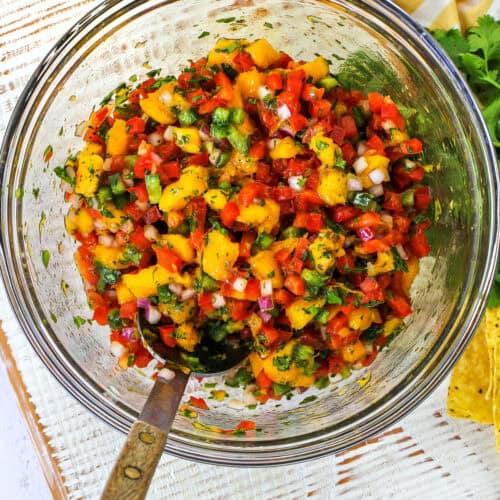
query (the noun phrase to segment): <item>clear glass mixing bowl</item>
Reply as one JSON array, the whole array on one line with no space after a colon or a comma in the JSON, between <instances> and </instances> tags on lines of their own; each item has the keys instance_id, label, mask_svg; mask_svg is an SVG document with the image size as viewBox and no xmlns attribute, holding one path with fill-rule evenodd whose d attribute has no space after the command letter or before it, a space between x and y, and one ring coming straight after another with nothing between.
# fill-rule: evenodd
<instances>
[{"instance_id":1,"label":"clear glass mixing bowl","mask_svg":"<svg viewBox=\"0 0 500 500\"><path fill-rule=\"evenodd\" d=\"M11 120L2 149L2 193L1 204L2 272L8 294L28 339L47 367L65 388L87 408L114 427L126 432L143 403L152 381L136 370L120 372L109 352L108 330L91 323L76 328L73 316L91 317L81 282L73 261L74 244L64 231L63 217L68 208L52 168L63 162L69 152L82 147L74 129L107 92L135 73L142 78L149 68L164 67L164 75L178 71L188 59L203 56L217 36L254 38L263 37L295 58L310 59L317 52L332 60L332 69L344 83L366 90L376 89L392 95L396 102L406 107L413 132L426 142L425 162L436 166L428 178L437 199L430 238L434 249L412 291L416 311L403 334L369 368L320 392L313 388L306 394L252 410L210 400L212 408L200 421L229 429L242 419L255 420L262 431L244 436L214 434L194 427L190 419L177 417L165 450L181 457L213 463L247 466L292 463L340 450L381 431L419 404L439 382L461 352L479 320L492 279L497 260L498 182L493 150L477 106L454 67L423 29L388 2L368 1L271 0L169 1L107 1L73 27L43 61L22 95ZM209 397L209 390L193 379L188 390ZM51 143L55 155L48 165L43 162L44 150ZM47 269L42 262L41 250L49 250L51 256ZM300 405L312 393L318 399ZM234 16L235 22L217 22ZM210 36L198 38L206 30Z\"/></svg>"}]
</instances>

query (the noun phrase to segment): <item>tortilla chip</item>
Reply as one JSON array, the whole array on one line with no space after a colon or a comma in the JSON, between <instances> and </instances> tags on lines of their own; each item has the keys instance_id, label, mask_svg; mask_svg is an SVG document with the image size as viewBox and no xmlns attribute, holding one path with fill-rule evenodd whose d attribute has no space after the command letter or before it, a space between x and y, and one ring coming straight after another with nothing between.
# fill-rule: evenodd
<instances>
[{"instance_id":1,"label":"tortilla chip","mask_svg":"<svg viewBox=\"0 0 500 500\"><path fill-rule=\"evenodd\" d=\"M488 392L492 373L486 330L486 319L483 319L477 331L461 357L453 369L448 394L448 414L453 417L469 419L482 423L490 424L494 423L491 399Z\"/></svg>"},{"instance_id":2,"label":"tortilla chip","mask_svg":"<svg viewBox=\"0 0 500 500\"><path fill-rule=\"evenodd\" d=\"M486 312L486 323L488 330L489 345L493 344L493 357L494 361L493 366L493 392L492 396L493 404L493 419L495 426L495 437L497 445L497 449L500 453L500 307L496 307L495 309L488 309Z\"/></svg>"},{"instance_id":3,"label":"tortilla chip","mask_svg":"<svg viewBox=\"0 0 500 500\"><path fill-rule=\"evenodd\" d=\"M491 376L489 388L487 394L488 399L493 389L494 375L496 363L494 358L495 354L495 343L497 332L500 332L500 307L487 309L483 320L486 326L486 340L490 362L490 366Z\"/></svg>"}]
</instances>

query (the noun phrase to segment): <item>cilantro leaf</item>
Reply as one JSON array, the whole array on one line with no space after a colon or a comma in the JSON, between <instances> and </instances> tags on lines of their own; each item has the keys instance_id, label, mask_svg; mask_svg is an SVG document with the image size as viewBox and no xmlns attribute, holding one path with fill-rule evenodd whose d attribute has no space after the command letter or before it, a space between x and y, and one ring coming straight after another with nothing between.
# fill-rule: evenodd
<instances>
[{"instance_id":1,"label":"cilantro leaf","mask_svg":"<svg viewBox=\"0 0 500 500\"><path fill-rule=\"evenodd\" d=\"M431 33L459 69L462 69L461 55L465 53L469 52L469 44L458 29L452 29L447 31L439 29L431 31Z\"/></svg>"}]
</instances>

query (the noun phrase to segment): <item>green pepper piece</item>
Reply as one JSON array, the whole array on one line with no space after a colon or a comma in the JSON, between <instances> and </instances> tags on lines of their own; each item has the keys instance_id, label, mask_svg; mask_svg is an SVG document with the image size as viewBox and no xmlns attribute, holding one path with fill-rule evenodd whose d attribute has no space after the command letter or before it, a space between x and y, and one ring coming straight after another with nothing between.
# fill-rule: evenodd
<instances>
[{"instance_id":1,"label":"green pepper piece","mask_svg":"<svg viewBox=\"0 0 500 500\"><path fill-rule=\"evenodd\" d=\"M109 178L110 186L111 190L114 195L118 195L122 194L126 192L126 188L121 178L120 174L117 173L112 175Z\"/></svg>"},{"instance_id":2,"label":"green pepper piece","mask_svg":"<svg viewBox=\"0 0 500 500\"><path fill-rule=\"evenodd\" d=\"M212 123L214 123L220 125L226 125L229 123L230 117L230 110L226 108L221 107L217 107L213 112L212 117Z\"/></svg>"},{"instance_id":3,"label":"green pepper piece","mask_svg":"<svg viewBox=\"0 0 500 500\"><path fill-rule=\"evenodd\" d=\"M245 111L241 108L231 108L230 113L230 119L233 123L238 124L244 123L243 122L245 118Z\"/></svg>"},{"instance_id":4,"label":"green pepper piece","mask_svg":"<svg viewBox=\"0 0 500 500\"><path fill-rule=\"evenodd\" d=\"M103 186L101 187L100 187L97 193L97 197L99 204L99 205L103 205L106 201L108 201L112 200L112 192L110 187L108 186Z\"/></svg>"},{"instance_id":5,"label":"green pepper piece","mask_svg":"<svg viewBox=\"0 0 500 500\"><path fill-rule=\"evenodd\" d=\"M408 190L404 192L403 192L401 196L402 205L405 207L413 207L414 205L414 191L412 190Z\"/></svg>"},{"instance_id":6,"label":"green pepper piece","mask_svg":"<svg viewBox=\"0 0 500 500\"><path fill-rule=\"evenodd\" d=\"M244 154L248 154L249 150L249 136L245 136L239 132L237 128L232 125L230 125L228 129L228 133L227 138L235 150L239 152Z\"/></svg>"},{"instance_id":7,"label":"green pepper piece","mask_svg":"<svg viewBox=\"0 0 500 500\"><path fill-rule=\"evenodd\" d=\"M146 187L148 194L150 203L159 203L162 195L162 190L160 180L160 176L157 174L150 174L145 176L145 181Z\"/></svg>"},{"instance_id":8,"label":"green pepper piece","mask_svg":"<svg viewBox=\"0 0 500 500\"><path fill-rule=\"evenodd\" d=\"M125 155L124 159L125 165L128 169L133 169L136 162L138 158L138 155Z\"/></svg>"},{"instance_id":9,"label":"green pepper piece","mask_svg":"<svg viewBox=\"0 0 500 500\"><path fill-rule=\"evenodd\" d=\"M274 241L274 237L266 233L259 233L255 241L255 244L259 249L264 250L270 247L271 245Z\"/></svg>"},{"instance_id":10,"label":"green pepper piece","mask_svg":"<svg viewBox=\"0 0 500 500\"><path fill-rule=\"evenodd\" d=\"M338 86L339 83L338 83L337 79L331 76L327 76L319 80L319 82L317 83L319 87L326 88L324 89L328 92L334 88Z\"/></svg>"},{"instance_id":11,"label":"green pepper piece","mask_svg":"<svg viewBox=\"0 0 500 500\"><path fill-rule=\"evenodd\" d=\"M223 124L219 124L214 122L211 124L210 131L210 135L215 138L218 139L222 139L226 138L228 134L228 130L227 125Z\"/></svg>"},{"instance_id":12,"label":"green pepper piece","mask_svg":"<svg viewBox=\"0 0 500 500\"><path fill-rule=\"evenodd\" d=\"M194 108L188 108L188 109L181 111L178 115L178 119L181 125L185 127L185 126L189 126L196 122L198 118L198 114Z\"/></svg>"}]
</instances>

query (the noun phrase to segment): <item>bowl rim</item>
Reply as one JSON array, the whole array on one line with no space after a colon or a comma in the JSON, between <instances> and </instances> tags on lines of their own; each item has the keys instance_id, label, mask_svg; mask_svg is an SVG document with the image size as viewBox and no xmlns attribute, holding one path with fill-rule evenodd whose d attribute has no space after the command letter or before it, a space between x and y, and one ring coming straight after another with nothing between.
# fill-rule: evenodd
<instances>
[{"instance_id":1,"label":"bowl rim","mask_svg":"<svg viewBox=\"0 0 500 500\"><path fill-rule=\"evenodd\" d=\"M429 372L428 361L431 352L413 368L413 373L417 374L404 397L394 400L398 393L394 388L371 411L376 417L369 427L355 429L352 424L340 434L340 438L350 433L354 434L345 446L352 446L388 428L420 404L437 386L465 348L480 320L494 276L498 255L498 247L495 243L500 215L498 196L499 177L496 166L496 154L479 108L463 78L448 57L429 33L400 8L388 1L366 0L346 0L346 3L365 8L377 18L386 17L385 23L397 22L412 35L412 40L428 56L441 65L444 73L455 90L462 93L466 105L479 127L478 134L484 137L483 150L487 174L487 190L491 210L487 228L489 248L488 261L484 263L484 272L479 285L480 295L465 316L463 326L450 346L444 346L449 355L435 364ZM4 195L0 208L1 233L0 238L0 268L8 298L25 335L39 357L59 383L80 403L103 421L122 432L128 432L133 420L112 406L95 383L78 368L68 363L66 351L52 339L45 339L29 314L30 309L15 283L15 277L9 272L15 259L11 253L8 222L1 216L9 197ZM219 465L254 466L285 465L321 457L344 448L331 446L332 436L323 430L303 435L299 441L277 445L278 449L266 450L266 446L251 448L233 448L217 446L215 439L207 444L197 443L184 439L181 432L169 438L165 451L181 458ZM138 0L106 0L75 23L52 48L37 67L20 96L8 124L0 151L0 170L3 192L7 192L6 181L9 168L15 165L8 152L15 149L17 133L25 107L34 95L40 76L46 74L56 60L65 56L67 50L81 41L81 32L90 27L94 34L99 19L120 16L132 8L145 3ZM384 405L393 404L393 411L382 420L381 415ZM61 357L55 358L49 355L54 348ZM416 382L425 377L425 386ZM162 3L174 3L181 0L167 0Z\"/></svg>"}]
</instances>

